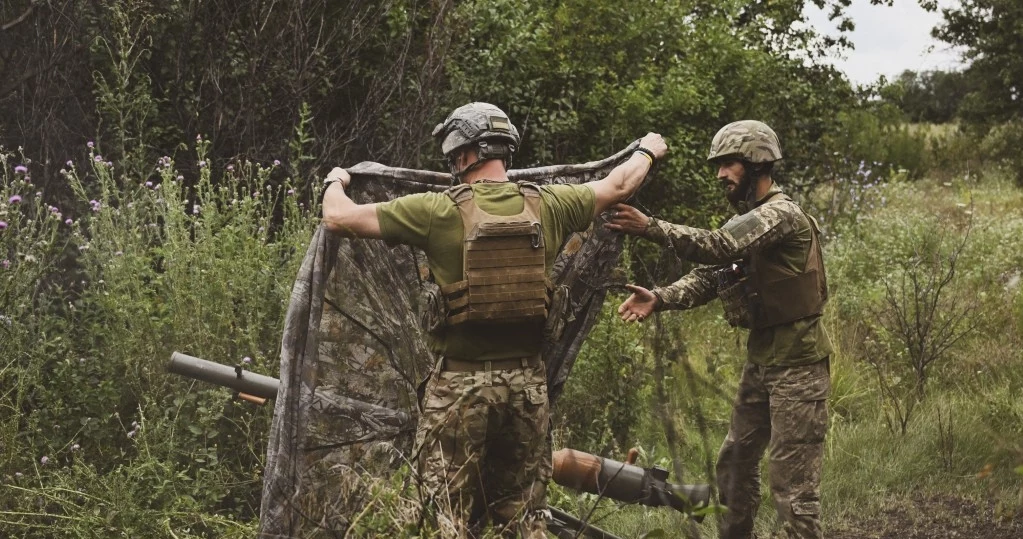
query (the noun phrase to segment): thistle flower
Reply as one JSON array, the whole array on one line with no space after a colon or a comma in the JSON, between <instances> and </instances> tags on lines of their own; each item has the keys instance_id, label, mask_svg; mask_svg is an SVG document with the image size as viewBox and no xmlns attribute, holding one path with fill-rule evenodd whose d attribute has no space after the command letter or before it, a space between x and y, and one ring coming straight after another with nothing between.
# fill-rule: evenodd
<instances>
[{"instance_id":1,"label":"thistle flower","mask_svg":"<svg viewBox=\"0 0 1023 539\"><path fill-rule=\"evenodd\" d=\"M273 162L273 165L276 166L280 166L281 162L280 161L275 159Z\"/></svg>"},{"instance_id":2,"label":"thistle flower","mask_svg":"<svg viewBox=\"0 0 1023 539\"><path fill-rule=\"evenodd\" d=\"M48 456L45 456L45 455L41 457L40 461L41 465L46 466L49 461L49 460Z\"/></svg>"},{"instance_id":3,"label":"thistle flower","mask_svg":"<svg viewBox=\"0 0 1023 539\"><path fill-rule=\"evenodd\" d=\"M82 448L81 447L78 443L76 443L71 446L71 450L74 451L78 451Z\"/></svg>"},{"instance_id":4,"label":"thistle flower","mask_svg":"<svg viewBox=\"0 0 1023 539\"><path fill-rule=\"evenodd\" d=\"M14 169L15 173L26 174L28 170L26 166L22 165L16 165Z\"/></svg>"},{"instance_id":5,"label":"thistle flower","mask_svg":"<svg viewBox=\"0 0 1023 539\"><path fill-rule=\"evenodd\" d=\"M5 221L0 221L0 230L4 230L8 227L8 223ZM5 262L7 262L6 259Z\"/></svg>"},{"instance_id":6,"label":"thistle flower","mask_svg":"<svg viewBox=\"0 0 1023 539\"><path fill-rule=\"evenodd\" d=\"M87 147L91 149L92 148L95 146L93 141L88 141L87 143Z\"/></svg>"},{"instance_id":7,"label":"thistle flower","mask_svg":"<svg viewBox=\"0 0 1023 539\"><path fill-rule=\"evenodd\" d=\"M153 186L153 182L149 181L147 181L144 183L145 187L151 187Z\"/></svg>"},{"instance_id":8,"label":"thistle flower","mask_svg":"<svg viewBox=\"0 0 1023 539\"><path fill-rule=\"evenodd\" d=\"M71 225L73 224L73 220L70 218L69 218L65 220L65 224L70 226Z\"/></svg>"},{"instance_id":9,"label":"thistle flower","mask_svg":"<svg viewBox=\"0 0 1023 539\"><path fill-rule=\"evenodd\" d=\"M8 200L9 204L17 204L21 202L23 198L19 195L13 195Z\"/></svg>"},{"instance_id":10,"label":"thistle flower","mask_svg":"<svg viewBox=\"0 0 1023 539\"><path fill-rule=\"evenodd\" d=\"M103 159L101 155L97 155L94 157L94 161L98 163L102 162L103 160Z\"/></svg>"},{"instance_id":11,"label":"thistle flower","mask_svg":"<svg viewBox=\"0 0 1023 539\"><path fill-rule=\"evenodd\" d=\"M247 356L246 356L242 358L242 363L247 365L252 363L252 361L251 357Z\"/></svg>"}]
</instances>

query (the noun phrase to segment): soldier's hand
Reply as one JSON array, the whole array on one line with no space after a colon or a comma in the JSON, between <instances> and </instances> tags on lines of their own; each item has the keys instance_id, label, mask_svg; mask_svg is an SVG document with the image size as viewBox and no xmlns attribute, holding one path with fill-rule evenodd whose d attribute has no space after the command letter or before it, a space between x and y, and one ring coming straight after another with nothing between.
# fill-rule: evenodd
<instances>
[{"instance_id":1,"label":"soldier's hand","mask_svg":"<svg viewBox=\"0 0 1023 539\"><path fill-rule=\"evenodd\" d=\"M339 181L346 190L351 182L351 176L345 169L338 167L334 167L327 175L324 181L328 186L330 182Z\"/></svg>"},{"instance_id":2,"label":"soldier's hand","mask_svg":"<svg viewBox=\"0 0 1023 539\"><path fill-rule=\"evenodd\" d=\"M650 223L650 218L635 208L626 204L618 203L606 212L605 222L604 227L609 230L634 235L643 235Z\"/></svg>"},{"instance_id":3,"label":"soldier's hand","mask_svg":"<svg viewBox=\"0 0 1023 539\"><path fill-rule=\"evenodd\" d=\"M660 159L664 157L668 150L668 146L660 134L650 132L640 140L640 145L649 150L654 154L655 159Z\"/></svg>"},{"instance_id":4,"label":"soldier's hand","mask_svg":"<svg viewBox=\"0 0 1023 539\"><path fill-rule=\"evenodd\" d=\"M623 321L628 322L636 321L641 322L654 312L657 305L657 297L649 290L639 286L625 284L625 287L633 293L617 310Z\"/></svg>"}]
</instances>

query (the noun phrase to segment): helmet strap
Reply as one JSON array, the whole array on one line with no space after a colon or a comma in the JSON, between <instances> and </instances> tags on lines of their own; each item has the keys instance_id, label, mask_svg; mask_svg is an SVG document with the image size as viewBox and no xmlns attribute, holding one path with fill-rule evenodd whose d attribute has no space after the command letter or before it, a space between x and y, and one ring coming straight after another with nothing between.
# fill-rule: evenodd
<instances>
[{"instance_id":1,"label":"helmet strap","mask_svg":"<svg viewBox=\"0 0 1023 539\"><path fill-rule=\"evenodd\" d=\"M476 149L476 161L461 170L458 170L458 156L461 156L460 152L452 152L448 157L448 162L449 168L454 179L454 184L460 184L466 174L480 167L486 161L493 159L501 159L506 170L511 169L512 157L516 145L502 142L490 142L482 140L477 143Z\"/></svg>"}]
</instances>

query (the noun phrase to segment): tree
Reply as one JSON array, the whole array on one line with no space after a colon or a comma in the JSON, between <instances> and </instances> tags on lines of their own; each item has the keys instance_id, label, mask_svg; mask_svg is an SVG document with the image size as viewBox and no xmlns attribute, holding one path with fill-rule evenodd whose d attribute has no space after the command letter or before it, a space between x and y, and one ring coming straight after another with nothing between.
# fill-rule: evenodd
<instances>
[{"instance_id":1,"label":"tree","mask_svg":"<svg viewBox=\"0 0 1023 539\"><path fill-rule=\"evenodd\" d=\"M964 75L977 85L965 98L961 112L967 121L985 126L989 126L1015 119L1023 118L1023 56L1019 38L1023 33L1023 4L1016 0L963 0L958 6L943 9L944 23L933 31L934 36L953 45L965 48L964 58L973 61Z\"/></svg>"}]
</instances>

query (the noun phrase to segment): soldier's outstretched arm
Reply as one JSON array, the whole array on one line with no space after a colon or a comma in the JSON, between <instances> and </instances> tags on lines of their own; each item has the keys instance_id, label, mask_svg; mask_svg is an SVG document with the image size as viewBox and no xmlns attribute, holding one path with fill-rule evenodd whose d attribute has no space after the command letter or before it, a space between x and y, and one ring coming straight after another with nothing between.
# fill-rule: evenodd
<instances>
[{"instance_id":1,"label":"soldier's outstretched arm","mask_svg":"<svg viewBox=\"0 0 1023 539\"><path fill-rule=\"evenodd\" d=\"M698 266L671 285L655 288L650 292L659 299L654 310L680 310L689 309L706 304L717 297L717 282L715 274L722 266Z\"/></svg>"},{"instance_id":2,"label":"soldier's outstretched arm","mask_svg":"<svg viewBox=\"0 0 1023 539\"><path fill-rule=\"evenodd\" d=\"M328 186L324 194L322 209L324 226L332 232L339 233L346 236L377 239L381 238L381 231L376 209L377 204L357 204L349 198L344 189L350 184L351 178L348 172L336 166L328 175L326 181Z\"/></svg>"},{"instance_id":3,"label":"soldier's outstretched arm","mask_svg":"<svg viewBox=\"0 0 1023 539\"><path fill-rule=\"evenodd\" d=\"M594 212L594 218L616 203L626 200L633 195L642 183L653 163L653 159L661 159L667 152L667 146L662 137L656 133L649 133L640 140L640 146L653 154L652 158L641 151L635 151L628 160L616 167L604 178L587 184L593 189L595 197Z\"/></svg>"},{"instance_id":4,"label":"soldier's outstretched arm","mask_svg":"<svg viewBox=\"0 0 1023 539\"><path fill-rule=\"evenodd\" d=\"M702 264L724 264L746 256L753 252L776 244L807 224L806 219L801 210L789 200L764 204L744 214L735 216L719 229L712 231L653 219L642 234L647 238L672 249L680 258Z\"/></svg>"}]
</instances>

